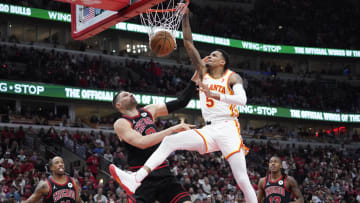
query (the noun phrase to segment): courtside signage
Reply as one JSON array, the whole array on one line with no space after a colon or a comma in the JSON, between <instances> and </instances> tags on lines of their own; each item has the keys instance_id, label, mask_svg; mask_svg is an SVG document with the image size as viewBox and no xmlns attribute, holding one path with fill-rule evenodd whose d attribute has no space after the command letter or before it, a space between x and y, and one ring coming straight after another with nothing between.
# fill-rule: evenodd
<instances>
[{"instance_id":1,"label":"courtside signage","mask_svg":"<svg viewBox=\"0 0 360 203\"><path fill-rule=\"evenodd\" d=\"M67 99L75 99L93 101L111 102L117 92L113 91L88 89L73 87L67 87L58 85L54 85L34 83L24 83L9 81L0 81L0 93L9 94L16 94L32 96L37 96L58 98ZM348 114L338 113L320 112L314 111L265 106L251 105L244 106L240 106L238 110L240 114L247 114L259 116L277 117L299 119L337 122L354 123L360 123L360 114ZM170 97L153 95L137 94L133 94L138 103L143 105L152 104L161 104L176 99L175 97ZM200 110L200 101L192 99L186 108Z\"/></svg>"},{"instance_id":2,"label":"courtside signage","mask_svg":"<svg viewBox=\"0 0 360 203\"><path fill-rule=\"evenodd\" d=\"M327 48L305 47L298 46L276 45L258 43L214 36L193 33L193 37L194 41L205 43L238 48L253 51L265 52L269 53L290 54L324 56L347 57L351 57L360 58L360 50L335 49ZM36 18L55 21L66 22L71 23L71 14L54 11L33 8L7 4L0 4L0 13L5 13L9 14L26 16ZM142 25L124 22L121 22L110 28L114 29L132 32L147 34L147 28ZM176 38L182 39L182 32L178 30Z\"/></svg>"}]
</instances>

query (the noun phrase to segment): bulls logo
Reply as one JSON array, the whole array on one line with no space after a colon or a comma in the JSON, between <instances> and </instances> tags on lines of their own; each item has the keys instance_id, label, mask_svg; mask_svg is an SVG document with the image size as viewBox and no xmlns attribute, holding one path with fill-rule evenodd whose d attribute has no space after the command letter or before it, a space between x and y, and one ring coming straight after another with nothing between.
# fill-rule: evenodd
<instances>
[{"instance_id":1,"label":"bulls logo","mask_svg":"<svg viewBox=\"0 0 360 203\"><path fill-rule=\"evenodd\" d=\"M72 183L68 183L68 187L71 188L73 187Z\"/></svg>"},{"instance_id":2,"label":"bulls logo","mask_svg":"<svg viewBox=\"0 0 360 203\"><path fill-rule=\"evenodd\" d=\"M278 183L279 185L283 185L283 180L280 180Z\"/></svg>"},{"instance_id":3,"label":"bulls logo","mask_svg":"<svg viewBox=\"0 0 360 203\"><path fill-rule=\"evenodd\" d=\"M146 114L148 113L145 112L141 113L142 118L143 117L146 117L148 115Z\"/></svg>"}]
</instances>

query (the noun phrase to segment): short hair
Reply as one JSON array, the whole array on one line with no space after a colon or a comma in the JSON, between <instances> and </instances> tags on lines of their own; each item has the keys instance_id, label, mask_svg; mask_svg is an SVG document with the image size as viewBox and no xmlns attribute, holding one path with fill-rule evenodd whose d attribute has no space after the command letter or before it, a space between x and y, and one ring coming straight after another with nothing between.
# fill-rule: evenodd
<instances>
[{"instance_id":1,"label":"short hair","mask_svg":"<svg viewBox=\"0 0 360 203\"><path fill-rule=\"evenodd\" d=\"M116 110L117 110L116 105L116 104L118 101L120 93L124 90L121 90L117 92L113 98L112 105L112 107Z\"/></svg>"},{"instance_id":2,"label":"short hair","mask_svg":"<svg viewBox=\"0 0 360 203\"><path fill-rule=\"evenodd\" d=\"M53 160L57 157L63 158L59 156L54 156L56 157L51 158L48 163L49 171L50 169L53 164Z\"/></svg>"},{"instance_id":3,"label":"short hair","mask_svg":"<svg viewBox=\"0 0 360 203\"><path fill-rule=\"evenodd\" d=\"M282 163L282 160L279 155L276 154L276 155L271 156L269 160L269 162L271 158L276 158L280 160L280 163Z\"/></svg>"},{"instance_id":4,"label":"short hair","mask_svg":"<svg viewBox=\"0 0 360 203\"><path fill-rule=\"evenodd\" d=\"M222 55L225 61L225 63L224 68L227 69L228 67L229 62L230 64L230 56L227 52L222 49L217 49L215 50L221 52Z\"/></svg>"},{"instance_id":5,"label":"short hair","mask_svg":"<svg viewBox=\"0 0 360 203\"><path fill-rule=\"evenodd\" d=\"M50 169L53 164L53 158L49 160L48 165L49 169L50 171Z\"/></svg>"}]
</instances>

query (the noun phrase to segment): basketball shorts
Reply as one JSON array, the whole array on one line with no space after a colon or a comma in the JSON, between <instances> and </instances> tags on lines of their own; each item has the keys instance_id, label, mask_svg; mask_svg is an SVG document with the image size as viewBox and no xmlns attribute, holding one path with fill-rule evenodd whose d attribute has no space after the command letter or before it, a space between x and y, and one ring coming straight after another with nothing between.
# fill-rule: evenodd
<instances>
[{"instance_id":1,"label":"basketball shorts","mask_svg":"<svg viewBox=\"0 0 360 203\"><path fill-rule=\"evenodd\" d=\"M208 153L216 151L221 151L223 155L226 159L236 152L241 152L239 151L243 148L246 155L249 149L243 145L243 141L240 132L240 123L236 120L224 120L207 125L200 129L195 129L194 131L201 136L206 146L206 151L201 153Z\"/></svg>"},{"instance_id":2,"label":"basketball shorts","mask_svg":"<svg viewBox=\"0 0 360 203\"><path fill-rule=\"evenodd\" d=\"M140 187L136 190L135 194L130 197L128 197L129 203L155 203L155 200L157 200L161 203L182 203L186 201L191 201L190 195L185 190L181 184L177 182L177 180L172 176L161 177L157 176L158 177L151 177L145 178Z\"/></svg>"}]
</instances>

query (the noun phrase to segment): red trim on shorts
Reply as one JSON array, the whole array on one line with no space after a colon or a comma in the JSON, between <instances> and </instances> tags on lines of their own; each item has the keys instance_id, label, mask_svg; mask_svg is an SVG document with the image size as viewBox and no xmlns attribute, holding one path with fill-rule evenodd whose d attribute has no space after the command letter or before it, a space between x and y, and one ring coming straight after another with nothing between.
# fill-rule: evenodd
<instances>
[{"instance_id":1,"label":"red trim on shorts","mask_svg":"<svg viewBox=\"0 0 360 203\"><path fill-rule=\"evenodd\" d=\"M276 183L283 178L282 174L277 180L273 181L272 182L271 175L270 173L269 178L269 182L272 183Z\"/></svg>"},{"instance_id":2,"label":"red trim on shorts","mask_svg":"<svg viewBox=\"0 0 360 203\"><path fill-rule=\"evenodd\" d=\"M284 187L286 191L291 192L286 186L286 181L288 177L287 174L284 179Z\"/></svg>"},{"instance_id":3,"label":"red trim on shorts","mask_svg":"<svg viewBox=\"0 0 360 203\"><path fill-rule=\"evenodd\" d=\"M183 192L178 194L173 198L172 199L170 202L171 203L175 203L179 201L179 199L180 199L186 196L189 196L189 193L187 192Z\"/></svg>"},{"instance_id":4,"label":"red trim on shorts","mask_svg":"<svg viewBox=\"0 0 360 203\"><path fill-rule=\"evenodd\" d=\"M128 203L136 203L136 198L135 200L132 196L128 195L127 194Z\"/></svg>"},{"instance_id":5,"label":"red trim on shorts","mask_svg":"<svg viewBox=\"0 0 360 203\"><path fill-rule=\"evenodd\" d=\"M51 184L48 179L46 181L49 187L49 192L48 196L45 197L45 199L49 199L52 194L52 189Z\"/></svg>"},{"instance_id":6,"label":"red trim on shorts","mask_svg":"<svg viewBox=\"0 0 360 203\"><path fill-rule=\"evenodd\" d=\"M152 170L156 170L169 166L167 162L165 160L162 164L154 169ZM133 166L128 168L131 170L136 170L143 167L144 166Z\"/></svg>"},{"instance_id":7,"label":"red trim on shorts","mask_svg":"<svg viewBox=\"0 0 360 203\"><path fill-rule=\"evenodd\" d=\"M140 108L143 110L148 113L153 121L154 121L153 115L146 109L144 108Z\"/></svg>"},{"instance_id":8,"label":"red trim on shorts","mask_svg":"<svg viewBox=\"0 0 360 203\"><path fill-rule=\"evenodd\" d=\"M206 147L206 152L208 152L208 145L206 140L203 134L201 133L196 129L194 129L195 132L199 134L202 138Z\"/></svg>"},{"instance_id":9,"label":"red trim on shorts","mask_svg":"<svg viewBox=\"0 0 360 203\"><path fill-rule=\"evenodd\" d=\"M244 145L243 146L243 141L240 134L240 128L239 124L237 120L234 120L235 124L238 134L240 141L240 145L238 149L228 154L225 158L226 160L231 156L236 153L241 151L241 147L242 149ZM244 150L244 154L246 155L246 153Z\"/></svg>"},{"instance_id":10,"label":"red trim on shorts","mask_svg":"<svg viewBox=\"0 0 360 203\"><path fill-rule=\"evenodd\" d=\"M61 184L57 182L51 177L50 178L54 183L55 184L59 186L64 186L69 182L69 178L70 177L66 176L67 180L64 184Z\"/></svg>"}]
</instances>

